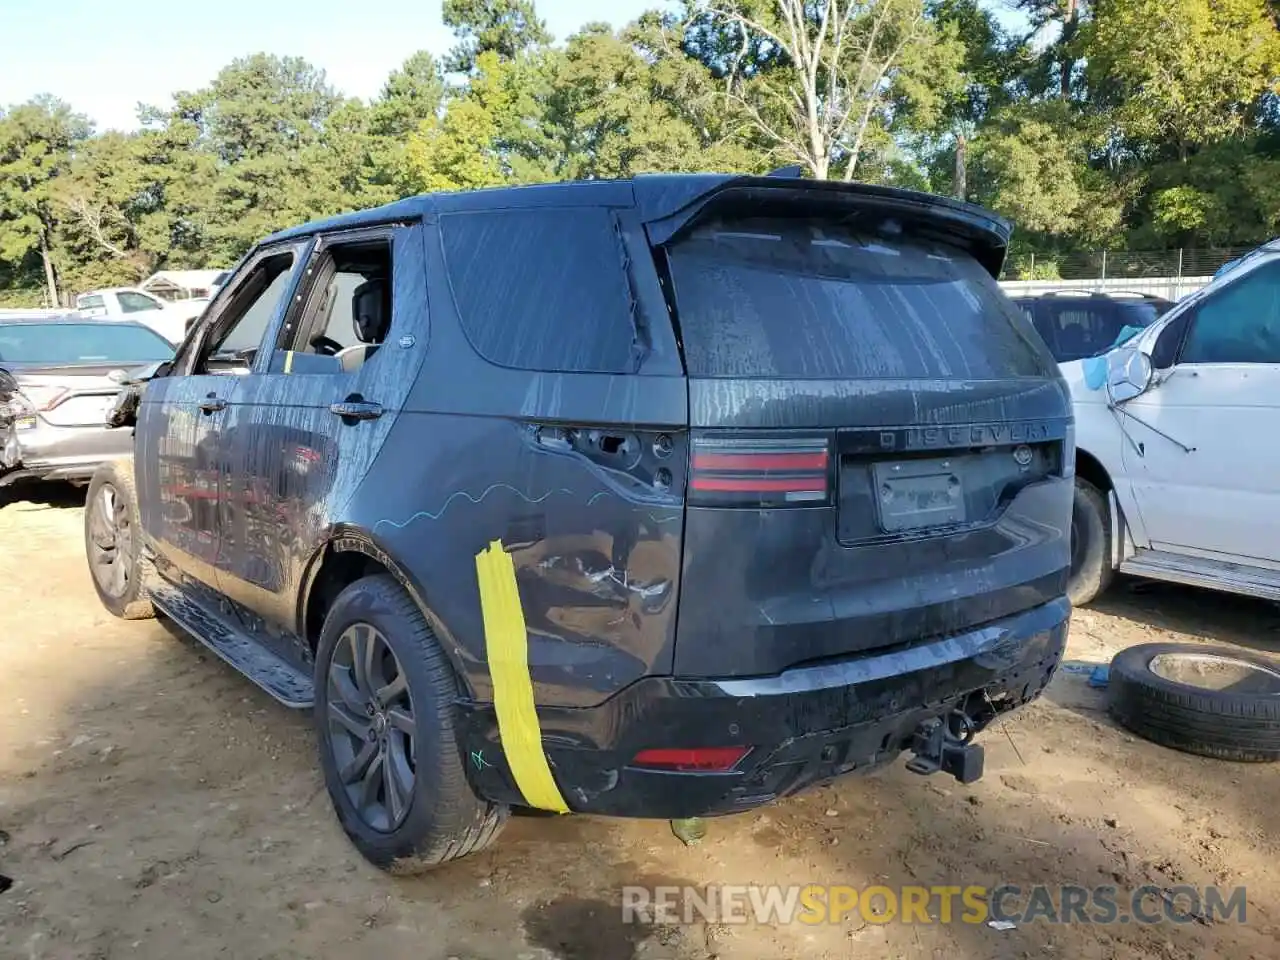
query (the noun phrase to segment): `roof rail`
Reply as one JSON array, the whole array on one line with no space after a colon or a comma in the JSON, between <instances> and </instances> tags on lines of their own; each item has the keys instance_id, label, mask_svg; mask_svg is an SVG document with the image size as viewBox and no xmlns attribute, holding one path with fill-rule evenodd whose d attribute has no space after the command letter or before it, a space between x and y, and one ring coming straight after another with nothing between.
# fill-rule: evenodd
<instances>
[{"instance_id":1,"label":"roof rail","mask_svg":"<svg viewBox=\"0 0 1280 960\"><path fill-rule=\"evenodd\" d=\"M766 176L777 178L797 178L802 176L804 167L798 164L778 168L767 173Z\"/></svg>"},{"instance_id":2,"label":"roof rail","mask_svg":"<svg viewBox=\"0 0 1280 960\"><path fill-rule=\"evenodd\" d=\"M1050 290L1042 292L1037 296L1056 296L1119 297L1136 297L1146 299L1163 299L1159 295L1142 291L1112 290L1071 289Z\"/></svg>"}]
</instances>

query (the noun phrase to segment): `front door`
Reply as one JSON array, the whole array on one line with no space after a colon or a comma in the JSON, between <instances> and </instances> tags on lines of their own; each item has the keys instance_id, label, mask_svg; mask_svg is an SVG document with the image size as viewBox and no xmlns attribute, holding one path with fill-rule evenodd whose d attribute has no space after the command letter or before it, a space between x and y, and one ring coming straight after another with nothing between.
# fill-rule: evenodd
<instances>
[{"instance_id":1,"label":"front door","mask_svg":"<svg viewBox=\"0 0 1280 960\"><path fill-rule=\"evenodd\" d=\"M409 391L426 347L426 296L420 226L382 227L319 237L300 285L270 350L259 357L253 373L237 382L229 400L227 433L230 450L229 494L235 518L221 557L223 592L262 620L261 628L278 637L293 631L297 598L307 562L326 539L334 521L373 460ZM303 646L282 652L306 655Z\"/></svg>"},{"instance_id":2,"label":"front door","mask_svg":"<svg viewBox=\"0 0 1280 960\"><path fill-rule=\"evenodd\" d=\"M267 330L285 302L285 294L302 251L298 246L269 249L251 259L213 305L203 330L184 345L183 351L176 357L170 375L150 382L139 410L138 434L140 439L136 469L144 527L155 547L161 574L216 589L228 513L225 483L228 449L225 431L228 405L237 380L248 375Z\"/></svg>"},{"instance_id":3,"label":"front door","mask_svg":"<svg viewBox=\"0 0 1280 960\"><path fill-rule=\"evenodd\" d=\"M1272 258L1213 292L1162 330L1153 352L1158 365L1166 355L1175 362L1160 374L1164 381L1121 407L1133 417L1121 416L1121 422L1133 442L1125 444L1125 464L1151 547L1218 558L1280 562L1280 408L1280 261Z\"/></svg>"}]
</instances>

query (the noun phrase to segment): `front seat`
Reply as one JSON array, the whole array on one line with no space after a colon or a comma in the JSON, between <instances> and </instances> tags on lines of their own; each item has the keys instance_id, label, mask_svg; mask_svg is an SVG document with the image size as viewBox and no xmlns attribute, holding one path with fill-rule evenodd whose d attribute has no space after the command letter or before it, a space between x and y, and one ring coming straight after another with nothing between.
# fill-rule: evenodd
<instances>
[{"instance_id":1,"label":"front seat","mask_svg":"<svg viewBox=\"0 0 1280 960\"><path fill-rule=\"evenodd\" d=\"M361 342L345 348L336 355L346 373L357 370L375 353L384 340L389 329L391 317L390 282L384 278L372 278L357 286L352 295L352 316L356 332Z\"/></svg>"}]
</instances>

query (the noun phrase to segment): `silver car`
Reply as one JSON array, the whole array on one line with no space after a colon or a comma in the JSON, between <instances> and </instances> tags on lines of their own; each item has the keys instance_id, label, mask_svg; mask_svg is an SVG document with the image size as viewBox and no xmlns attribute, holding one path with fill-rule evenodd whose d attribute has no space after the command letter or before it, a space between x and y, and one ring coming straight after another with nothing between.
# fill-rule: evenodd
<instances>
[{"instance_id":1,"label":"silver car","mask_svg":"<svg viewBox=\"0 0 1280 960\"><path fill-rule=\"evenodd\" d=\"M0 314L0 490L20 480L88 480L100 463L132 454L132 431L107 429L104 418L129 370L173 357L173 346L149 328L137 323L88 321L76 316L22 315Z\"/></svg>"}]
</instances>

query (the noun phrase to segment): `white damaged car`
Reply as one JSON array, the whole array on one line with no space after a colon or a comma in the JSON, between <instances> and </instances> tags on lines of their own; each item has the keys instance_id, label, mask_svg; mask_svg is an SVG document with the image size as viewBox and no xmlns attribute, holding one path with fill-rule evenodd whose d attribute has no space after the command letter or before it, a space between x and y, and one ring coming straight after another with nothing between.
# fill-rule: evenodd
<instances>
[{"instance_id":1,"label":"white damaged car","mask_svg":"<svg viewBox=\"0 0 1280 960\"><path fill-rule=\"evenodd\" d=\"M1210 285L1182 300L1160 319L1102 355L1060 364L1073 395L1077 434L1077 469L1070 596L1074 604L1086 604L1105 589L1116 571L1280 601L1280 241L1272 241L1223 269Z\"/></svg>"}]
</instances>

